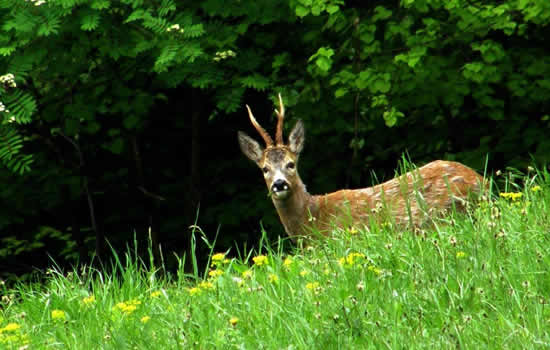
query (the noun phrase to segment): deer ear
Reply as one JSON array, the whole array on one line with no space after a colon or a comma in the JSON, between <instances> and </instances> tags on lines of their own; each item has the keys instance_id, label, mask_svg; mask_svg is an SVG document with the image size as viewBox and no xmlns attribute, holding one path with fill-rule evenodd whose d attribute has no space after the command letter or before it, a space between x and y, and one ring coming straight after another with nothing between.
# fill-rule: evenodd
<instances>
[{"instance_id":1,"label":"deer ear","mask_svg":"<svg viewBox=\"0 0 550 350\"><path fill-rule=\"evenodd\" d=\"M289 136L289 146L291 151L297 154L299 154L302 150L304 145L305 137L305 131L304 126L302 120L298 120L296 124L292 130Z\"/></svg>"},{"instance_id":2,"label":"deer ear","mask_svg":"<svg viewBox=\"0 0 550 350\"><path fill-rule=\"evenodd\" d=\"M262 158L263 154L263 148L253 139L244 133L240 131L238 133L238 139L240 147L242 151L247 157L253 161L258 164Z\"/></svg>"}]
</instances>

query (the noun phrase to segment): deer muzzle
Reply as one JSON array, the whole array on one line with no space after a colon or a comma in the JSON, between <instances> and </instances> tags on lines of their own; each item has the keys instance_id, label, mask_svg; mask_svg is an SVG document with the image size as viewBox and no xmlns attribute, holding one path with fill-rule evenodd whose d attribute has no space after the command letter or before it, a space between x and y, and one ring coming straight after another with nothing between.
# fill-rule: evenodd
<instances>
[{"instance_id":1,"label":"deer muzzle","mask_svg":"<svg viewBox=\"0 0 550 350\"><path fill-rule=\"evenodd\" d=\"M282 179L276 179L273 183L271 187L271 192L273 196L277 199L283 199L285 198L289 195L290 191L290 186L286 180Z\"/></svg>"}]
</instances>

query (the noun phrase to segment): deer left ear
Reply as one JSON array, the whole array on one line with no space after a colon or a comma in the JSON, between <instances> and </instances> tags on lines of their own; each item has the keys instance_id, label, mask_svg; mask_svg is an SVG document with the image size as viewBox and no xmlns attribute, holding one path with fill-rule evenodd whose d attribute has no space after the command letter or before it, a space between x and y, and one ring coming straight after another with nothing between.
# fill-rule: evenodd
<instances>
[{"instance_id":1,"label":"deer left ear","mask_svg":"<svg viewBox=\"0 0 550 350\"><path fill-rule=\"evenodd\" d=\"M292 130L289 136L289 147L291 151L298 155L302 150L304 145L305 139L305 131L304 126L302 120L298 120L296 124Z\"/></svg>"},{"instance_id":2,"label":"deer left ear","mask_svg":"<svg viewBox=\"0 0 550 350\"><path fill-rule=\"evenodd\" d=\"M258 164L262 158L263 154L263 148L254 140L239 130L238 135L238 139L240 147L242 151L247 157L253 161Z\"/></svg>"}]
</instances>

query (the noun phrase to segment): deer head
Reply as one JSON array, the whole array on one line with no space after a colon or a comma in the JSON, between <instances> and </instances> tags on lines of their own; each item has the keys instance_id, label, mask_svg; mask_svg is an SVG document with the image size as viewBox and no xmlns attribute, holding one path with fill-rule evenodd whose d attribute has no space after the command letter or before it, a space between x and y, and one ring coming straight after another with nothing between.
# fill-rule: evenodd
<instances>
[{"instance_id":1,"label":"deer head","mask_svg":"<svg viewBox=\"0 0 550 350\"><path fill-rule=\"evenodd\" d=\"M296 190L303 191L303 185L299 177L297 170L297 166L299 155L303 148L305 137L303 122L299 119L290 133L287 146L284 144L283 135L283 129L284 115L285 111L281 95L279 93L279 110L275 110L278 119L275 137L275 143L266 131L255 119L249 105L246 106L250 120L253 125L262 137L266 144L265 148L243 132L238 131L238 138L241 150L248 158L255 162L262 171L269 191L271 193L273 200L282 201L290 197Z\"/></svg>"}]
</instances>

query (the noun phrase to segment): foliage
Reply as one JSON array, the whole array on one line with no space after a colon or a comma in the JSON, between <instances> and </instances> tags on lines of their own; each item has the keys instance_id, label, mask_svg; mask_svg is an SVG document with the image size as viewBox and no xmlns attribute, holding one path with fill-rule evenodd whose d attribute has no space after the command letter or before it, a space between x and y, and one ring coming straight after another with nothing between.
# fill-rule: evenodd
<instances>
[{"instance_id":1,"label":"foliage","mask_svg":"<svg viewBox=\"0 0 550 350\"><path fill-rule=\"evenodd\" d=\"M2 311L0 315L0 343L14 348L27 346L40 349L55 346L82 349L99 346L104 349L197 347L202 348L313 348L386 347L395 348L406 344L411 347L521 347L528 344L545 346L550 340L550 333L544 325L548 318L549 250L547 242L550 184L538 178L527 178L525 188L508 187L498 198L484 198L466 215L451 213L449 217L434 220L432 228L413 232L393 229L388 225L339 229L330 237L287 255L263 245L258 252L245 252L241 255L225 252L213 253L213 246L203 237L210 250L208 265L203 273L186 274L181 260L177 275L161 277L158 270L147 269L132 251L117 259L109 274L86 267L66 273L57 269L48 270L45 286L20 284L12 289L3 288Z\"/></svg>"}]
</instances>

